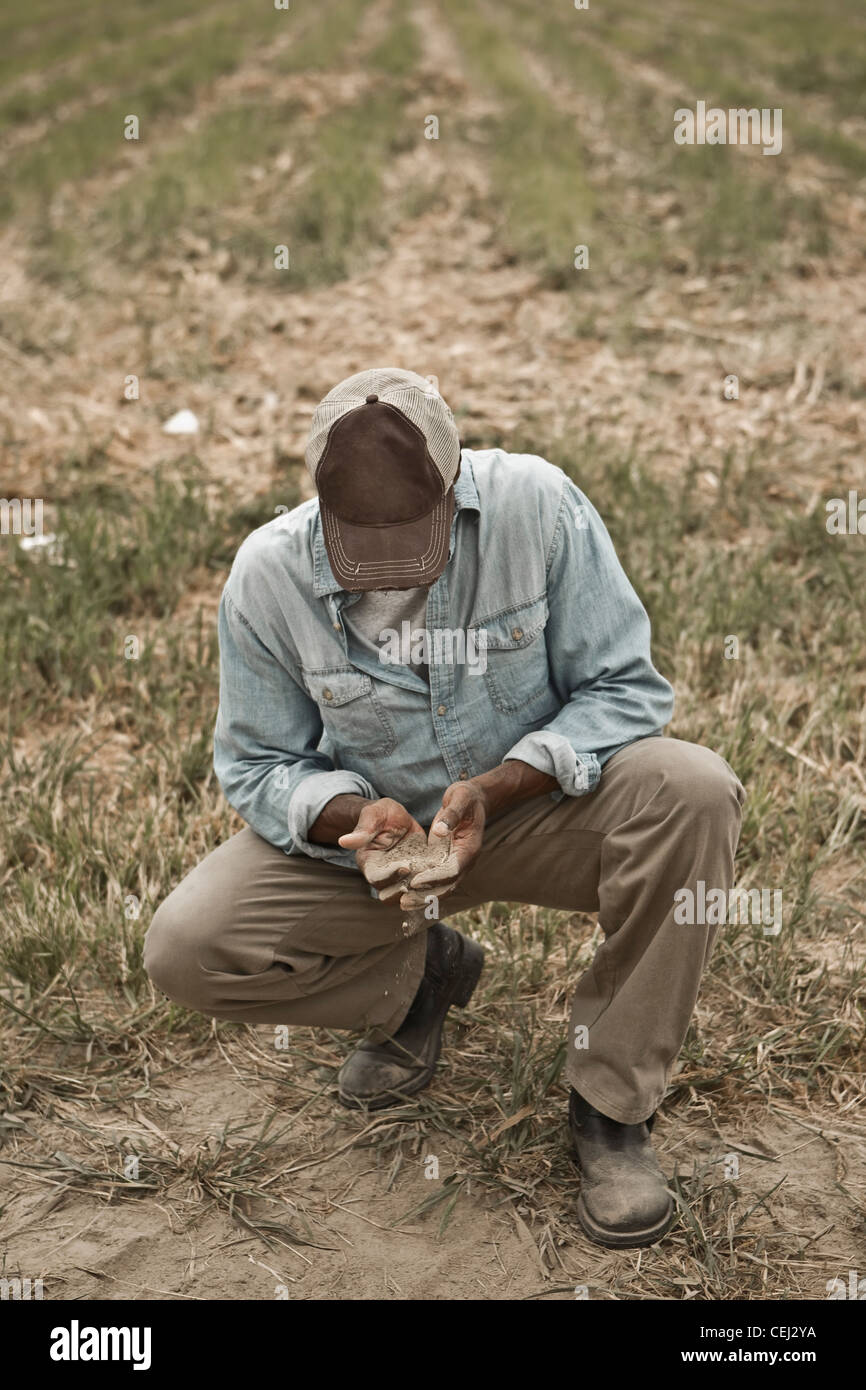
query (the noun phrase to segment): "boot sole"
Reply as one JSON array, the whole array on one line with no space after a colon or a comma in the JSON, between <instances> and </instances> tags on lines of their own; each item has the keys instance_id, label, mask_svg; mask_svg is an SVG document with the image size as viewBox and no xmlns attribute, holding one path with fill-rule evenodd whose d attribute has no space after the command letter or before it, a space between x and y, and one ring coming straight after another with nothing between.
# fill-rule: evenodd
<instances>
[{"instance_id":1,"label":"boot sole","mask_svg":"<svg viewBox=\"0 0 866 1390\"><path fill-rule=\"evenodd\" d=\"M377 1110L395 1106L428 1086L433 1079L441 1051L443 1027L448 1010L453 1006L464 1007L468 1004L479 982L484 966L484 951L478 944L464 937L463 956L451 995L444 1009L438 1026L435 1050L431 1064L403 1087L368 1099L358 1099L347 1094L338 1089L337 1098L344 1107L352 1109Z\"/></svg>"}]
</instances>

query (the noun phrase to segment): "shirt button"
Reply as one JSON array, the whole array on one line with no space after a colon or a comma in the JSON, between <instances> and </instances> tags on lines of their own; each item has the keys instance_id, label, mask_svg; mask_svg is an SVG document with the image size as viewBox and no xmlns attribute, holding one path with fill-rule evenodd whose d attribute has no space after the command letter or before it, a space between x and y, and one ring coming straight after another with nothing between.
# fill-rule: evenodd
<instances>
[{"instance_id":1,"label":"shirt button","mask_svg":"<svg viewBox=\"0 0 866 1390\"><path fill-rule=\"evenodd\" d=\"M513 640L520 640L524 634L522 629L518 628L514 628L511 633Z\"/></svg>"},{"instance_id":2,"label":"shirt button","mask_svg":"<svg viewBox=\"0 0 866 1390\"><path fill-rule=\"evenodd\" d=\"M323 689L323 696L325 700L331 700L333 697L333 692L328 688Z\"/></svg>"},{"instance_id":3,"label":"shirt button","mask_svg":"<svg viewBox=\"0 0 866 1390\"><path fill-rule=\"evenodd\" d=\"M446 707L440 704L437 709L437 714L440 716L444 716L446 713Z\"/></svg>"},{"instance_id":4,"label":"shirt button","mask_svg":"<svg viewBox=\"0 0 866 1390\"><path fill-rule=\"evenodd\" d=\"M333 627L336 631L340 631L340 623L336 621L333 623Z\"/></svg>"},{"instance_id":5,"label":"shirt button","mask_svg":"<svg viewBox=\"0 0 866 1390\"><path fill-rule=\"evenodd\" d=\"M466 780L468 776L467 770L460 770L458 776L460 780Z\"/></svg>"}]
</instances>

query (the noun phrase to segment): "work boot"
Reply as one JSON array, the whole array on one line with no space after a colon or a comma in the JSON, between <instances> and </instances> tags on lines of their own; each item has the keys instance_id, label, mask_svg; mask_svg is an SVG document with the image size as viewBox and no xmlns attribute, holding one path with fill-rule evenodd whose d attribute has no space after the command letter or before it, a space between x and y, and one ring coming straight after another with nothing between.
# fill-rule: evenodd
<instances>
[{"instance_id":1,"label":"work boot","mask_svg":"<svg viewBox=\"0 0 866 1390\"><path fill-rule=\"evenodd\" d=\"M651 1144L650 1132L654 1118L638 1124L624 1124L605 1116L572 1089L569 1106L569 1126L578 1165L581 1171L581 1186L577 1209L580 1225L592 1241L603 1246L619 1248L646 1246L658 1241L670 1228L674 1217L674 1204Z\"/></svg>"},{"instance_id":2,"label":"work boot","mask_svg":"<svg viewBox=\"0 0 866 1390\"><path fill-rule=\"evenodd\" d=\"M433 1077L441 1048L443 1025L448 1010L452 1005L466 1006L474 992L483 968L484 953L480 946L443 924L435 922L427 931L425 972L417 993L403 1023L391 1039L378 1043L363 1040L346 1060L338 1073L339 1099L347 1107L377 1109L396 1104L427 1086Z\"/></svg>"}]
</instances>

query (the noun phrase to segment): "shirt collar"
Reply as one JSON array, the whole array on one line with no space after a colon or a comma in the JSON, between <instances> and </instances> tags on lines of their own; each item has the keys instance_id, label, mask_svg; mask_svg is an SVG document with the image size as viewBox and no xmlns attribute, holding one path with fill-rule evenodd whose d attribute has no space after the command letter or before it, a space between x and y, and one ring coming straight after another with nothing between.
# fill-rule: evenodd
<instances>
[{"instance_id":1,"label":"shirt collar","mask_svg":"<svg viewBox=\"0 0 866 1390\"><path fill-rule=\"evenodd\" d=\"M314 573L313 588L316 597L345 592L335 578L329 562L323 536L320 512L317 504L313 538ZM470 462L464 450L461 456L462 464L460 474L454 485L455 508L452 523L449 561L453 552L457 517L462 510L474 510L480 513L480 504Z\"/></svg>"}]
</instances>

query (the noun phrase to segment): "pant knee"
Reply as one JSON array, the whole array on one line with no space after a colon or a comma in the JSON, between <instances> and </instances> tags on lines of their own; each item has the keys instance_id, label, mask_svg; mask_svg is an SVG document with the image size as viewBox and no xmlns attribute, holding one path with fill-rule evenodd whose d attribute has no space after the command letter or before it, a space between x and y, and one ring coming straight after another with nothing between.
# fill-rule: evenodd
<instances>
[{"instance_id":1,"label":"pant knee","mask_svg":"<svg viewBox=\"0 0 866 1390\"><path fill-rule=\"evenodd\" d=\"M744 788L726 761L712 750L702 746L671 739L655 740L657 786L654 794L668 809L687 818L739 826L745 794Z\"/></svg>"},{"instance_id":2,"label":"pant knee","mask_svg":"<svg viewBox=\"0 0 866 1390\"><path fill-rule=\"evenodd\" d=\"M175 1002L200 1012L208 1012L208 978L201 965L199 945L197 934L183 915L176 910L170 896L157 908L144 939L143 954L144 969L155 986Z\"/></svg>"},{"instance_id":3,"label":"pant knee","mask_svg":"<svg viewBox=\"0 0 866 1390\"><path fill-rule=\"evenodd\" d=\"M742 809L745 798L745 790L728 763L711 749L700 749L705 756L700 762L689 799L689 807L701 814L733 824L738 828L742 819Z\"/></svg>"}]
</instances>

